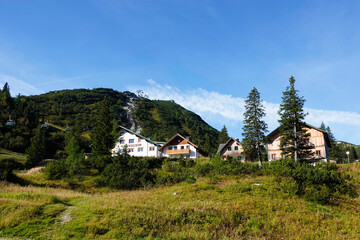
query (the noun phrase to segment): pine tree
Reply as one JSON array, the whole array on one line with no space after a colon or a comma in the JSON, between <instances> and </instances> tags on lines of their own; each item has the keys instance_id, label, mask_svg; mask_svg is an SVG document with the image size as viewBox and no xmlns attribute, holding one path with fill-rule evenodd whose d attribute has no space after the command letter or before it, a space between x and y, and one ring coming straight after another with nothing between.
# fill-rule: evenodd
<instances>
[{"instance_id":1,"label":"pine tree","mask_svg":"<svg viewBox=\"0 0 360 240\"><path fill-rule=\"evenodd\" d=\"M331 146L333 144L335 144L336 140L336 139L331 130L329 126L327 126L326 129L326 131L328 135L330 142Z\"/></svg>"},{"instance_id":2,"label":"pine tree","mask_svg":"<svg viewBox=\"0 0 360 240\"><path fill-rule=\"evenodd\" d=\"M260 94L255 87L254 87L249 94L247 99L245 101L245 109L243 125L243 146L246 157L247 156L251 159L258 159L261 167L262 163L262 154L265 150L264 143L265 145L265 134L267 131L267 124L261 119L265 117L265 111L260 98Z\"/></svg>"},{"instance_id":3,"label":"pine tree","mask_svg":"<svg viewBox=\"0 0 360 240\"><path fill-rule=\"evenodd\" d=\"M306 125L305 124L304 119L307 114L304 112L303 107L305 101L304 97L300 97L298 94L298 90L295 89L295 80L292 75L289 80L289 85L283 93L282 103L278 112L281 118L279 121L280 125L280 147L283 155L294 158L295 161L302 160L312 157L313 153L312 148L313 148L308 142L310 136L305 129Z\"/></svg>"},{"instance_id":4,"label":"pine tree","mask_svg":"<svg viewBox=\"0 0 360 240\"><path fill-rule=\"evenodd\" d=\"M87 171L83 152L80 147L79 142L76 136L69 133L66 137L66 142L65 151L67 155L65 162L68 169L68 175L71 176L79 175L87 173Z\"/></svg>"},{"instance_id":5,"label":"pine tree","mask_svg":"<svg viewBox=\"0 0 360 240\"><path fill-rule=\"evenodd\" d=\"M30 167L34 166L42 161L45 155L45 135L43 131L39 128L38 128L35 135L31 140L31 145L27 148L26 152L28 155L26 162L26 167Z\"/></svg>"},{"instance_id":6,"label":"pine tree","mask_svg":"<svg viewBox=\"0 0 360 240\"><path fill-rule=\"evenodd\" d=\"M326 132L329 138L330 143L329 150L329 158L334 160L337 159L341 159L343 156L343 151L340 146L336 143L336 139L331 130L329 126L327 126L322 122L320 129Z\"/></svg>"},{"instance_id":7,"label":"pine tree","mask_svg":"<svg viewBox=\"0 0 360 240\"><path fill-rule=\"evenodd\" d=\"M211 152L212 148L211 144L211 140L209 134L206 133L205 136L204 150L207 152Z\"/></svg>"},{"instance_id":8,"label":"pine tree","mask_svg":"<svg viewBox=\"0 0 360 240\"><path fill-rule=\"evenodd\" d=\"M321 130L326 132L327 131L326 124L325 126L324 122L322 122L319 128L320 130L321 128Z\"/></svg>"},{"instance_id":9,"label":"pine tree","mask_svg":"<svg viewBox=\"0 0 360 240\"><path fill-rule=\"evenodd\" d=\"M91 134L92 146L92 151L96 157L97 156L110 155L110 150L113 146L114 142L114 139L111 133L113 128L112 120L112 116L110 108L110 103L106 97L105 97L103 101L99 103L96 114L96 118L95 129Z\"/></svg>"},{"instance_id":10,"label":"pine tree","mask_svg":"<svg viewBox=\"0 0 360 240\"><path fill-rule=\"evenodd\" d=\"M350 153L350 154L349 158L353 161L356 161L354 160L358 159L358 157L354 146L351 146L349 151Z\"/></svg>"},{"instance_id":11,"label":"pine tree","mask_svg":"<svg viewBox=\"0 0 360 240\"><path fill-rule=\"evenodd\" d=\"M229 137L226 126L224 125L220 133L219 132L218 142L219 144L226 143L229 139Z\"/></svg>"}]
</instances>

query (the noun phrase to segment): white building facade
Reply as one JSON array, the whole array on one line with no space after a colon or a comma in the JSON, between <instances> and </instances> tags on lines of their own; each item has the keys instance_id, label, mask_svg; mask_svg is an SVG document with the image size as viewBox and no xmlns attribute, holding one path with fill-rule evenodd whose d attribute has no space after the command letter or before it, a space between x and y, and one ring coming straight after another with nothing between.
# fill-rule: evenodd
<instances>
[{"instance_id":1,"label":"white building facade","mask_svg":"<svg viewBox=\"0 0 360 240\"><path fill-rule=\"evenodd\" d=\"M124 153L123 152L126 145L129 155L139 157L159 157L163 155L159 150L162 143L153 141L152 140L134 132L124 127L120 126L121 130L120 135L114 147L111 151L113 156Z\"/></svg>"}]
</instances>

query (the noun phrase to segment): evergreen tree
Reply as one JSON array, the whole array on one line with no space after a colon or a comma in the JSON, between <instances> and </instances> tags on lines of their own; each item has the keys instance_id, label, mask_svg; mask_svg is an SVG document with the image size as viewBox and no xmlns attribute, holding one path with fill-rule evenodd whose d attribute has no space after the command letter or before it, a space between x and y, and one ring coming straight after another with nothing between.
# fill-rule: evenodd
<instances>
[{"instance_id":1,"label":"evergreen tree","mask_svg":"<svg viewBox=\"0 0 360 240\"><path fill-rule=\"evenodd\" d=\"M336 139L331 130L329 126L327 126L326 129L326 131L328 135L330 142L330 144L335 144L336 140Z\"/></svg>"},{"instance_id":2,"label":"evergreen tree","mask_svg":"<svg viewBox=\"0 0 360 240\"><path fill-rule=\"evenodd\" d=\"M330 143L329 150L329 158L334 160L338 160L344 158L345 150L340 147L336 142L336 139L331 130L329 126L327 126L322 122L320 129L326 132L329 138Z\"/></svg>"},{"instance_id":3,"label":"evergreen tree","mask_svg":"<svg viewBox=\"0 0 360 240\"><path fill-rule=\"evenodd\" d=\"M243 125L243 145L244 151L246 156L250 157L250 159L258 159L261 167L262 163L262 154L265 150L264 143L265 145L265 134L267 131L267 124L261 119L265 117L265 111L263 106L261 103L260 94L255 87L254 87L249 94L247 99L245 101L245 109Z\"/></svg>"},{"instance_id":4,"label":"evergreen tree","mask_svg":"<svg viewBox=\"0 0 360 240\"><path fill-rule=\"evenodd\" d=\"M104 169L107 163L109 163L111 155L110 150L114 144L114 138L111 133L113 128L112 120L112 116L110 108L110 104L106 96L103 101L99 103L97 108L96 117L95 128L91 134L92 146L92 151L96 159L96 167L100 170Z\"/></svg>"},{"instance_id":5,"label":"evergreen tree","mask_svg":"<svg viewBox=\"0 0 360 240\"><path fill-rule=\"evenodd\" d=\"M38 128L35 135L31 140L31 145L27 148L26 152L28 155L26 162L26 167L30 167L34 166L42 161L45 155L45 135L43 131L39 128Z\"/></svg>"},{"instance_id":6,"label":"evergreen tree","mask_svg":"<svg viewBox=\"0 0 360 240\"><path fill-rule=\"evenodd\" d=\"M211 152L212 149L210 136L206 133L205 136L204 150L207 152Z\"/></svg>"},{"instance_id":7,"label":"evergreen tree","mask_svg":"<svg viewBox=\"0 0 360 240\"><path fill-rule=\"evenodd\" d=\"M218 142L219 144L224 143L226 143L229 139L229 137L226 126L224 125L220 133L219 132Z\"/></svg>"},{"instance_id":8,"label":"evergreen tree","mask_svg":"<svg viewBox=\"0 0 360 240\"><path fill-rule=\"evenodd\" d=\"M91 135L92 145L93 143L92 149L94 154L99 156L100 155L110 155L110 150L113 146L114 142L114 139L111 133L113 128L112 119L112 115L110 109L110 104L106 97L98 106L96 114L96 119L95 128Z\"/></svg>"},{"instance_id":9,"label":"evergreen tree","mask_svg":"<svg viewBox=\"0 0 360 240\"><path fill-rule=\"evenodd\" d=\"M305 101L304 97L300 97L298 94L298 90L295 89L295 80L292 75L289 80L289 85L283 93L282 102L280 106L280 110L278 112L281 118L279 121L280 125L280 148L282 151L283 155L288 156L294 158L295 161L307 159L313 156L312 146L308 142L310 134L308 134L305 128L305 124L304 119L307 114L303 110L303 106Z\"/></svg>"},{"instance_id":10,"label":"evergreen tree","mask_svg":"<svg viewBox=\"0 0 360 240\"><path fill-rule=\"evenodd\" d=\"M69 133L66 137L66 142L65 151L67 155L65 162L68 169L68 175L71 176L82 174L86 174L86 166L83 152L80 147L79 142L76 136Z\"/></svg>"},{"instance_id":11,"label":"evergreen tree","mask_svg":"<svg viewBox=\"0 0 360 240\"><path fill-rule=\"evenodd\" d=\"M0 114L4 115L4 114L8 116L10 113L11 115L11 110L13 109L14 105L13 99L11 98L10 89L8 83L6 82L3 87L2 92L0 89Z\"/></svg>"},{"instance_id":12,"label":"evergreen tree","mask_svg":"<svg viewBox=\"0 0 360 240\"><path fill-rule=\"evenodd\" d=\"M322 122L319 128L320 129L325 132L327 131L326 124L325 126L324 122Z\"/></svg>"}]
</instances>

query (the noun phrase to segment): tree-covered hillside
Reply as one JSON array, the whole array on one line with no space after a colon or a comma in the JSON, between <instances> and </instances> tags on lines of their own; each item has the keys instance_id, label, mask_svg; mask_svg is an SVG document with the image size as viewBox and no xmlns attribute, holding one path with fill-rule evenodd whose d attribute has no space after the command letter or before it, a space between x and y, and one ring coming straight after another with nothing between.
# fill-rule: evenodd
<instances>
[{"instance_id":1,"label":"tree-covered hillside","mask_svg":"<svg viewBox=\"0 0 360 240\"><path fill-rule=\"evenodd\" d=\"M17 151L22 153L30 144L30 139L35 133L35 129L40 128L41 124L45 123L49 123L53 130L64 130L69 127L72 132L78 133L84 136L89 136L94 126L95 120L96 105L106 97L110 101L111 112L110 119L119 124L129 128L136 126L135 130L140 131L140 134L155 140L163 141L167 140L177 133L187 136L196 144L208 152L214 152L217 145L218 131L210 126L197 115L170 101L152 101L129 92L119 92L112 89L99 88L90 90L84 89L53 91L40 95L11 97L9 93L9 88L6 84L1 92L1 96L0 147ZM47 136L52 149L51 153L46 154L48 157L59 149L63 148L64 134L62 131L55 132L51 131ZM5 126L10 115L12 120L16 121L16 126L12 127Z\"/></svg>"},{"instance_id":2,"label":"tree-covered hillside","mask_svg":"<svg viewBox=\"0 0 360 240\"><path fill-rule=\"evenodd\" d=\"M179 133L185 137L189 136L191 141L199 146L206 151L214 153L218 145L218 138L219 132L210 126L196 114L171 101L165 101L159 100L153 101L142 98L137 102L137 106L135 114L137 119L140 121L142 128L142 134L158 141L166 141L168 140L177 133Z\"/></svg>"}]
</instances>

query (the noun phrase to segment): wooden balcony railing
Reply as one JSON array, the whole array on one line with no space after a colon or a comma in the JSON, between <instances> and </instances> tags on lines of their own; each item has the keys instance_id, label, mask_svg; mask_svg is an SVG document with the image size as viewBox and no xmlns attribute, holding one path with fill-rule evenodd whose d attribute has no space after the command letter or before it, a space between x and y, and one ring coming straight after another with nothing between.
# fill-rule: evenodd
<instances>
[{"instance_id":1,"label":"wooden balcony railing","mask_svg":"<svg viewBox=\"0 0 360 240\"><path fill-rule=\"evenodd\" d=\"M166 154L190 154L190 149L179 149L175 150L168 150L167 149Z\"/></svg>"}]
</instances>

